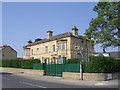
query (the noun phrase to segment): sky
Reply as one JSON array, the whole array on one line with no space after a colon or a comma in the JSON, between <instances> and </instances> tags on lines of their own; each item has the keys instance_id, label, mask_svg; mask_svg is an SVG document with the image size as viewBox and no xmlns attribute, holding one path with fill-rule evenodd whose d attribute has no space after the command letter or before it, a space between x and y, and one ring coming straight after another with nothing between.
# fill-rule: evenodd
<instances>
[{"instance_id":1,"label":"sky","mask_svg":"<svg viewBox=\"0 0 120 90\"><path fill-rule=\"evenodd\" d=\"M85 31L89 26L89 23L92 18L96 18L97 17L97 13L93 11L93 7L98 4L96 3L98 2L15 2L3 2L2 5L2 44L10 45L12 47L17 51L18 55L18 57L23 57L23 46L27 45L27 41L30 40L34 41L37 38L42 38L40 39L46 38L46 32L50 30L54 31L53 32L53 35L56 35L67 32L72 32L72 28L74 25L77 26L79 35L84 35ZM102 51L102 48L100 48L100 45L95 45L95 51L98 52ZM117 51L117 48L108 48L107 51Z\"/></svg>"}]
</instances>

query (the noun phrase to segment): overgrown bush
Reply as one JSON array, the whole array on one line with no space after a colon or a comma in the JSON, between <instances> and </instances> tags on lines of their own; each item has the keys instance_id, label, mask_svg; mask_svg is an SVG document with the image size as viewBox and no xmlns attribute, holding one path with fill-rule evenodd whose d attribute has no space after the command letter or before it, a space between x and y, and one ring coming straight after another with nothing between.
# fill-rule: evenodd
<instances>
[{"instance_id":1,"label":"overgrown bush","mask_svg":"<svg viewBox=\"0 0 120 90\"><path fill-rule=\"evenodd\" d=\"M76 58L72 59L70 59L66 60L65 64L69 64L80 63L80 61Z\"/></svg>"},{"instance_id":2,"label":"overgrown bush","mask_svg":"<svg viewBox=\"0 0 120 90\"><path fill-rule=\"evenodd\" d=\"M33 59L28 60L24 60L20 59L22 60L3 60L2 63L2 67L6 67L19 68L28 69L32 69L33 68L33 64L36 63L40 63L40 60L36 59L31 60Z\"/></svg>"}]
</instances>

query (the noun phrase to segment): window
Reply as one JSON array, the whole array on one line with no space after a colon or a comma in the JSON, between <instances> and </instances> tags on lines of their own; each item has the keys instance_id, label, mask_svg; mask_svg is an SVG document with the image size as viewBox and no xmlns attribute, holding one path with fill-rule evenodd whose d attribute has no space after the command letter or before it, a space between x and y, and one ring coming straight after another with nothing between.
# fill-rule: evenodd
<instances>
[{"instance_id":1,"label":"window","mask_svg":"<svg viewBox=\"0 0 120 90\"><path fill-rule=\"evenodd\" d=\"M59 56L58 59L58 64L63 64L63 60L62 56Z\"/></svg>"},{"instance_id":2,"label":"window","mask_svg":"<svg viewBox=\"0 0 120 90\"><path fill-rule=\"evenodd\" d=\"M33 48L31 51L31 55L33 55Z\"/></svg>"},{"instance_id":3,"label":"window","mask_svg":"<svg viewBox=\"0 0 120 90\"><path fill-rule=\"evenodd\" d=\"M60 43L58 43L58 50L65 50L66 48L66 43L64 42Z\"/></svg>"},{"instance_id":4,"label":"window","mask_svg":"<svg viewBox=\"0 0 120 90\"><path fill-rule=\"evenodd\" d=\"M30 52L30 50L29 49L25 49L25 55L28 56L29 56Z\"/></svg>"},{"instance_id":5,"label":"window","mask_svg":"<svg viewBox=\"0 0 120 90\"><path fill-rule=\"evenodd\" d=\"M40 54L39 49L38 47L36 50L36 54Z\"/></svg>"},{"instance_id":6,"label":"window","mask_svg":"<svg viewBox=\"0 0 120 90\"><path fill-rule=\"evenodd\" d=\"M65 50L65 42L63 42L62 45L62 50Z\"/></svg>"},{"instance_id":7,"label":"window","mask_svg":"<svg viewBox=\"0 0 120 90\"><path fill-rule=\"evenodd\" d=\"M53 52L55 52L55 45L53 45Z\"/></svg>"},{"instance_id":8,"label":"window","mask_svg":"<svg viewBox=\"0 0 120 90\"><path fill-rule=\"evenodd\" d=\"M67 62L66 61L66 56L63 56L63 63Z\"/></svg>"},{"instance_id":9,"label":"window","mask_svg":"<svg viewBox=\"0 0 120 90\"><path fill-rule=\"evenodd\" d=\"M58 64L55 62L57 62L55 57L53 57L53 64Z\"/></svg>"},{"instance_id":10,"label":"window","mask_svg":"<svg viewBox=\"0 0 120 90\"><path fill-rule=\"evenodd\" d=\"M44 60L46 64L49 64L49 58L45 58Z\"/></svg>"},{"instance_id":11,"label":"window","mask_svg":"<svg viewBox=\"0 0 120 90\"><path fill-rule=\"evenodd\" d=\"M46 46L45 49L45 53L48 53L48 46Z\"/></svg>"},{"instance_id":12,"label":"window","mask_svg":"<svg viewBox=\"0 0 120 90\"><path fill-rule=\"evenodd\" d=\"M58 43L58 50L62 49L61 48L61 43Z\"/></svg>"}]
</instances>

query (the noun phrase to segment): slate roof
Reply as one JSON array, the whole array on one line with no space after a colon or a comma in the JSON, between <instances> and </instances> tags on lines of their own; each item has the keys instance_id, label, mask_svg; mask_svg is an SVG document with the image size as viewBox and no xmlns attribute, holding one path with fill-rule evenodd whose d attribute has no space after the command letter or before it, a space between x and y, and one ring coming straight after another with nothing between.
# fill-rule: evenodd
<instances>
[{"instance_id":1,"label":"slate roof","mask_svg":"<svg viewBox=\"0 0 120 90\"><path fill-rule=\"evenodd\" d=\"M46 38L36 42L31 43L23 47L25 47L30 46L38 44L47 42L60 39L62 38L71 37L82 38L83 36L78 35L80 36L74 36L71 32L67 32L65 33L53 36L49 37L51 38Z\"/></svg>"},{"instance_id":2,"label":"slate roof","mask_svg":"<svg viewBox=\"0 0 120 90\"><path fill-rule=\"evenodd\" d=\"M2 45L4 46L0 46L0 50L3 50L7 47L11 48L11 49L17 53L17 51L12 48L13 47L6 45Z\"/></svg>"}]
</instances>

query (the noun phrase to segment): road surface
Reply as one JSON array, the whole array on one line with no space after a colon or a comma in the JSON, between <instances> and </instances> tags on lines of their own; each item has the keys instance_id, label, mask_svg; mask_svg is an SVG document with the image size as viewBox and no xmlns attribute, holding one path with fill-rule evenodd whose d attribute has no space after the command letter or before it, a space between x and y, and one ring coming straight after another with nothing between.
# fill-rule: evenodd
<instances>
[{"instance_id":1,"label":"road surface","mask_svg":"<svg viewBox=\"0 0 120 90\"><path fill-rule=\"evenodd\" d=\"M18 74L3 72L1 72L0 75L2 75L2 77L0 77L2 80L2 88L116 88L117 86L117 84L113 85L111 85L113 84L109 85L110 83L107 85L103 85L106 83L103 81L105 83L102 83L98 81L97 83L95 82L90 82L86 81L80 82L72 80L71 82L75 84L72 84L68 84L68 81L63 79L59 78L61 79L55 79L54 77L54 79L50 77L49 78L45 77L35 76L30 75ZM59 82L62 81L62 83ZM108 83L108 82L109 81L105 82ZM67 83L65 82L66 81L67 81ZM117 82L112 82L115 83ZM74 83L78 83L76 84ZM47 80L49 81L46 81ZM90 84L92 85L89 85Z\"/></svg>"},{"instance_id":2,"label":"road surface","mask_svg":"<svg viewBox=\"0 0 120 90\"><path fill-rule=\"evenodd\" d=\"M2 75L1 79L2 77L2 88L88 88L90 87L86 87L73 85L62 84L50 82L43 81L30 79L19 76L11 73L1 73Z\"/></svg>"}]
</instances>

